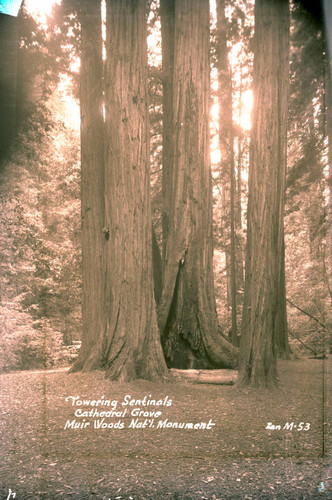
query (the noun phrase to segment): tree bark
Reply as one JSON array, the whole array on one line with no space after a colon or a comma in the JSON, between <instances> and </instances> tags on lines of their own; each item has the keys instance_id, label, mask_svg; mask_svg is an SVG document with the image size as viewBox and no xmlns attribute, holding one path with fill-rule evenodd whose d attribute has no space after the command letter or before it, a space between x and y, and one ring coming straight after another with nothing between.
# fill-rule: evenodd
<instances>
[{"instance_id":1,"label":"tree bark","mask_svg":"<svg viewBox=\"0 0 332 500\"><path fill-rule=\"evenodd\" d=\"M101 20L101 3L85 0L81 5L79 15L81 26L81 56L80 79L81 146L81 207L82 229L82 284L83 288L82 307L82 321L83 325L82 340L82 346L77 360L73 366L71 371L87 370L101 367L101 362L97 359L94 364L88 359L97 337L98 332L102 331L105 323L105 312L103 308L104 296L104 264L105 240L102 230L104 226L104 126L102 109L103 105L103 74Z\"/></svg>"},{"instance_id":2,"label":"tree bark","mask_svg":"<svg viewBox=\"0 0 332 500\"><path fill-rule=\"evenodd\" d=\"M244 247L242 239L242 175L243 159L244 139L243 132L240 132L237 139L238 156L237 157L237 168L236 191L236 208L235 213L237 248L236 258L237 262L236 268L237 272L236 274L237 290L242 292L237 295L237 303L242 305L243 301L244 273L243 251ZM241 125L242 109L243 76L243 62L241 66L240 87L239 92L239 122Z\"/></svg>"},{"instance_id":3,"label":"tree bark","mask_svg":"<svg viewBox=\"0 0 332 500\"><path fill-rule=\"evenodd\" d=\"M103 367L106 371L106 377L114 380L129 381L138 378L153 379L167 376L168 372L163 355L157 323L153 287L152 262L152 240L149 185L149 147L146 64L146 21L144 0L113 0L107 2L106 41L106 59L104 75L105 120L104 145L104 187L100 194L104 195L104 218L98 229L98 237L103 239L103 251L101 256L103 281L100 291L102 295L100 304L102 319L101 328L95 330L94 342L88 346L88 353L83 366L84 371ZM97 26L101 30L100 20ZM101 59L101 49L98 54Z\"/></svg>"},{"instance_id":4,"label":"tree bark","mask_svg":"<svg viewBox=\"0 0 332 500\"><path fill-rule=\"evenodd\" d=\"M216 2L217 16L217 59L218 81L219 109L219 145L221 157L220 167L221 171L222 187L222 207L221 228L223 245L225 249L226 271L227 299L227 305L232 307L232 265L231 242L231 172L234 166L233 129L232 104L232 84L230 70L228 60L227 35L227 22L225 14L225 0L219 0Z\"/></svg>"},{"instance_id":5,"label":"tree bark","mask_svg":"<svg viewBox=\"0 0 332 500\"><path fill-rule=\"evenodd\" d=\"M256 0L255 9L255 43L253 80L254 92L253 124L251 134L250 157L246 262L246 271L240 363L239 385L266 386L276 385L277 378L275 330L278 307L278 289L282 250L283 232L282 228L284 203L286 156L287 99L289 74L289 53L288 49L289 31L289 9L288 0L273 1L269 0Z\"/></svg>"},{"instance_id":6,"label":"tree bark","mask_svg":"<svg viewBox=\"0 0 332 500\"><path fill-rule=\"evenodd\" d=\"M162 76L163 90L163 126L162 179L162 246L163 262L165 258L170 220L172 197L172 191L170 187L172 183L173 167L173 141L172 137L173 131L173 94L174 52L175 16L175 6L176 0L160 0L161 31L162 37Z\"/></svg>"},{"instance_id":7,"label":"tree bark","mask_svg":"<svg viewBox=\"0 0 332 500\"><path fill-rule=\"evenodd\" d=\"M157 239L156 234L152 226L152 249L153 271L154 295L157 306L160 302L162 291L162 261L159 247Z\"/></svg>"},{"instance_id":8,"label":"tree bark","mask_svg":"<svg viewBox=\"0 0 332 500\"><path fill-rule=\"evenodd\" d=\"M282 248L281 248L279 270L277 285L277 311L275 325L275 339L279 356L286 359L290 359L290 350L288 338L287 306L286 301L286 290L285 267L285 248L283 226L283 220L282 223L282 233L280 236Z\"/></svg>"},{"instance_id":9,"label":"tree bark","mask_svg":"<svg viewBox=\"0 0 332 500\"><path fill-rule=\"evenodd\" d=\"M231 385L235 384L238 375L236 370L201 370L191 369L187 370L175 369L170 369L170 372L173 377L182 381L194 383L210 384L221 385Z\"/></svg>"},{"instance_id":10,"label":"tree bark","mask_svg":"<svg viewBox=\"0 0 332 500\"><path fill-rule=\"evenodd\" d=\"M279 181L280 185L279 206L279 222L277 255L278 273L276 285L276 309L275 328L274 332L278 355L287 359L290 357L290 352L288 338L287 310L286 297L285 256L284 221L284 215L286 188L287 148L287 127L288 107L289 77L290 23L289 0L283 0L280 6L281 14L281 18L277 29L278 35L279 64L278 68L277 83L279 95L279 106L278 110L279 116L278 130L279 138L279 150L280 172ZM278 1L274 0L278 9Z\"/></svg>"},{"instance_id":11,"label":"tree bark","mask_svg":"<svg viewBox=\"0 0 332 500\"><path fill-rule=\"evenodd\" d=\"M107 3L107 23L105 83L106 116L105 133L107 138L105 161L105 209L106 253L106 301L107 321L105 331L99 344L106 369L106 376L113 379L128 380L139 378L151 379L166 376L167 372L159 337L153 291L152 260L152 242L149 173L149 140L146 59L146 20L144 0L112 0Z\"/></svg>"},{"instance_id":12,"label":"tree bark","mask_svg":"<svg viewBox=\"0 0 332 500\"><path fill-rule=\"evenodd\" d=\"M164 148L170 141L171 167L165 173L165 191L167 195L164 206L169 218L168 232L164 258L163 291L158 310L158 321L165 355L168 366L179 368L186 368L190 366L209 367L234 367L237 362L237 351L219 334L214 292L213 274L212 211L211 176L209 160L209 0L179 0L175 2L174 21L174 68L168 73L170 80L166 85L172 85L172 119L164 121ZM168 39L163 38L163 50L170 50L165 45ZM171 192L171 203L168 197Z\"/></svg>"},{"instance_id":13,"label":"tree bark","mask_svg":"<svg viewBox=\"0 0 332 500\"><path fill-rule=\"evenodd\" d=\"M328 31L329 50L327 58L325 79L326 97L325 105L326 121L326 130L328 141L328 178L327 183L329 192L328 196L327 217L326 246L326 258L325 273L327 286L329 293L329 299L328 304L331 306L328 308L327 321L329 336L330 347L329 352L332 353L332 273L332 39L331 26L329 26ZM327 1L325 1L324 5L327 13Z\"/></svg>"}]
</instances>

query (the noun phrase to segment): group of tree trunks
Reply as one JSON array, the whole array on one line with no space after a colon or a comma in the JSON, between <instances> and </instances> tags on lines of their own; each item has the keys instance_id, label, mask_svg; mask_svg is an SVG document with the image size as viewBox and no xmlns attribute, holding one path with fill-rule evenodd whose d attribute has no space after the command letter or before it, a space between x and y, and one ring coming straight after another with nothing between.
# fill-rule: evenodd
<instances>
[{"instance_id":1,"label":"group of tree trunks","mask_svg":"<svg viewBox=\"0 0 332 500\"><path fill-rule=\"evenodd\" d=\"M212 224L212 199L209 148L209 0L184 0L171 2L161 0L161 13L163 44L163 67L166 68L164 102L163 210L163 236L164 240L163 271L163 289L158 311L158 322L166 359L169 366L178 367L189 366L212 367L234 367L237 363L237 353L233 346L223 338L219 331L214 292Z\"/></svg>"},{"instance_id":2,"label":"group of tree trunks","mask_svg":"<svg viewBox=\"0 0 332 500\"><path fill-rule=\"evenodd\" d=\"M85 0L80 11L82 44L81 63L81 127L83 266L83 319L84 327L81 352L72 370L104 368L108 377L121 381L142 378L151 379L168 375L160 341L154 300L152 267L152 241L149 184L149 156L146 60L145 1L117 1L107 2L107 25L106 52L109 56L104 65L102 58L101 13L99 4ZM103 103L105 112L103 119Z\"/></svg>"},{"instance_id":3,"label":"group of tree trunks","mask_svg":"<svg viewBox=\"0 0 332 500\"><path fill-rule=\"evenodd\" d=\"M216 4L217 12L217 58L218 80L219 108L219 146L221 154L222 204L223 223L221 228L225 247L226 269L231 271L226 273L227 285L227 295L231 299L227 302L231 304L232 315L231 338L233 346L239 346L239 337L237 325L237 290L243 279L243 271L241 250L240 245L237 244L235 226L241 219L241 213L235 218L235 191L236 187L235 172L233 117L233 108L232 77L229 62L229 55L227 31L228 23L226 16L226 4L225 0L217 0Z\"/></svg>"},{"instance_id":4,"label":"group of tree trunks","mask_svg":"<svg viewBox=\"0 0 332 500\"><path fill-rule=\"evenodd\" d=\"M149 189L149 144L146 73L146 13L145 0L114 0L106 2L106 62L102 60L101 14L99 4L86 0L81 3L81 125L83 268L83 346L72 370L105 369L108 377L122 381L138 378L150 379L167 376L168 368L236 368L238 361L238 349L225 339L218 327L213 278L212 201L209 149L209 0L160 0L163 48L163 228L162 283L156 310L153 291L152 240ZM256 23L254 77L255 100L251 145L245 291L240 359L240 383L257 385L275 383L277 347L283 355L287 353L287 335L284 264L283 213L285 187L289 14L288 1L256 0L255 13ZM234 166L229 167L231 209L234 213ZM231 112L225 105L228 116L227 140L232 141ZM158 248L154 240L154 261L158 260ZM234 251L234 227L231 227L232 247ZM233 279L235 262L233 254Z\"/></svg>"}]
</instances>

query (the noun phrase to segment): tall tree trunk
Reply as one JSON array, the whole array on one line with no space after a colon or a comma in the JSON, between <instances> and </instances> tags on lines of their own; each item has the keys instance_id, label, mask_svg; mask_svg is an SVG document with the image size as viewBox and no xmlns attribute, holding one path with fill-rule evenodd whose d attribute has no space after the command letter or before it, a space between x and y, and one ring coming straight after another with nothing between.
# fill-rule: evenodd
<instances>
[{"instance_id":1,"label":"tall tree trunk","mask_svg":"<svg viewBox=\"0 0 332 500\"><path fill-rule=\"evenodd\" d=\"M148 110L147 106L146 43L146 17L144 0L112 0L107 3L107 55L105 73L106 124L105 189L106 285L106 300L107 324L98 346L107 371L106 376L113 379L128 380L139 378L153 379L168 374L162 351L157 323L153 287L152 264L152 241L150 199Z\"/></svg>"},{"instance_id":2,"label":"tall tree trunk","mask_svg":"<svg viewBox=\"0 0 332 500\"><path fill-rule=\"evenodd\" d=\"M101 197L105 194L104 205L104 219L98 228L98 237L103 239L103 250L101 256L103 281L99 291L102 295L100 306L102 318L101 328L96 329L93 343L88 345L88 353L82 369L88 370L100 367L106 369L106 377L121 381L127 381L138 378L152 379L167 376L167 370L161 346L157 323L153 287L152 264L152 240L149 185L149 150L146 63L146 21L144 0L112 0L107 2L106 43L107 55L104 72L106 113L104 139L104 187L99 193ZM95 57L101 58L101 51ZM101 30L100 21L96 25Z\"/></svg>"},{"instance_id":3,"label":"tall tree trunk","mask_svg":"<svg viewBox=\"0 0 332 500\"><path fill-rule=\"evenodd\" d=\"M154 295L157 306L160 302L162 291L162 261L159 247L157 239L156 234L152 226L152 249L153 271Z\"/></svg>"},{"instance_id":4,"label":"tall tree trunk","mask_svg":"<svg viewBox=\"0 0 332 500\"><path fill-rule=\"evenodd\" d=\"M169 187L172 185L173 165L173 92L174 53L175 7L175 0L160 0L161 29L162 37L162 55L163 107L163 147L162 160L163 164L162 179L162 245L163 261L165 258L170 220L172 197L172 191Z\"/></svg>"},{"instance_id":5,"label":"tall tree trunk","mask_svg":"<svg viewBox=\"0 0 332 500\"><path fill-rule=\"evenodd\" d=\"M231 336L233 345L239 347L239 339L237 327L237 306L236 257L235 210L235 200L236 186L235 173L234 150L233 115L232 106L232 77L228 59L227 36L227 22L225 14L225 0L217 0L217 56L218 78L219 108L219 143L221 154L221 164L223 203L223 228L222 228L226 251L226 265L227 293L230 299L232 314L232 321Z\"/></svg>"},{"instance_id":6,"label":"tall tree trunk","mask_svg":"<svg viewBox=\"0 0 332 500\"><path fill-rule=\"evenodd\" d=\"M227 22L225 14L225 0L219 0L216 2L217 18L217 59L218 81L219 109L219 145L221 156L220 166L222 183L222 214L221 223L222 241L225 251L226 273L227 297L227 305L232 307L232 294L231 271L232 266L231 257L231 232L230 227L231 213L231 171L234 164L233 130L232 115L232 84L230 70L228 60L227 35Z\"/></svg>"},{"instance_id":7,"label":"tall tree trunk","mask_svg":"<svg viewBox=\"0 0 332 500\"><path fill-rule=\"evenodd\" d=\"M251 133L248 208L248 230L246 256L246 272L242 335L240 350L240 368L239 381L240 385L266 386L275 385L277 376L275 330L278 307L278 277L281 267L283 232L282 227L285 184L287 103L289 72L289 53L288 49L289 31L289 9L288 0L255 0L255 43L253 80L254 84L254 102L252 135Z\"/></svg>"},{"instance_id":8,"label":"tall tree trunk","mask_svg":"<svg viewBox=\"0 0 332 500\"><path fill-rule=\"evenodd\" d=\"M332 353L332 53L330 53L330 64L327 73L327 125L328 147L328 163L329 167L328 180L329 195L328 199L327 218L327 226L326 245L327 249L326 264L326 280L329 293L329 299L328 303L331 307L328 307L327 325L328 325L330 348L330 353ZM330 44L332 47L332 41L330 38ZM332 35L330 31L330 36L332 39Z\"/></svg>"},{"instance_id":9,"label":"tall tree trunk","mask_svg":"<svg viewBox=\"0 0 332 500\"><path fill-rule=\"evenodd\" d=\"M332 28L330 23L332 12L332 8L331 4L328 0L324 0L323 4L324 6L326 40L325 79L325 103L326 129L326 133L328 141L328 177L327 181L328 189L327 215L326 246L325 270L326 280L329 296L328 304L327 323L329 335L329 350L332 354Z\"/></svg>"},{"instance_id":10,"label":"tall tree trunk","mask_svg":"<svg viewBox=\"0 0 332 500\"><path fill-rule=\"evenodd\" d=\"M284 232L282 226L282 234L280 235L281 245L282 245L279 271L277 279L277 309L275 325L275 339L279 356L283 358L289 359L290 355L290 351L288 337L287 306L286 308L286 290L285 267L285 251Z\"/></svg>"},{"instance_id":11,"label":"tall tree trunk","mask_svg":"<svg viewBox=\"0 0 332 500\"><path fill-rule=\"evenodd\" d=\"M84 0L81 5L79 15L81 26L81 53L80 86L81 138L81 206L82 228L82 275L83 290L82 305L82 321L83 325L82 344L78 359L73 366L72 370L77 371L82 369L87 370L100 367L100 360L96 360L95 365L88 359L99 332L103 330L105 322L105 313L103 308L104 296L104 262L105 238L103 233L104 221L104 127L102 108L103 104L103 70L101 24L101 3Z\"/></svg>"},{"instance_id":12,"label":"tall tree trunk","mask_svg":"<svg viewBox=\"0 0 332 500\"><path fill-rule=\"evenodd\" d=\"M170 75L172 87L172 120L164 122L164 133L171 141L171 172L166 172L166 191L172 193L170 206L168 199L164 200L169 214L169 221L166 248L164 259L163 290L158 310L158 319L166 360L169 366L184 368L191 366L236 366L237 351L223 338L218 329L213 280L212 209L211 176L209 159L209 0L176 0L175 5L174 20L174 68ZM164 45L168 41L163 39L163 50L170 50Z\"/></svg>"},{"instance_id":13,"label":"tall tree trunk","mask_svg":"<svg viewBox=\"0 0 332 500\"><path fill-rule=\"evenodd\" d=\"M278 272L276 286L276 309L275 328L274 332L278 355L281 357L288 359L290 355L288 336L286 293L285 260L284 217L286 186L287 152L287 129L288 107L289 77L290 23L289 0L281 0L284 5L280 6L282 16L278 28L279 65L278 69L279 73L277 82L279 94L279 127L278 131L279 137L280 184L279 207L279 222L277 255L278 259ZM274 0L277 8L278 1Z\"/></svg>"},{"instance_id":14,"label":"tall tree trunk","mask_svg":"<svg viewBox=\"0 0 332 500\"><path fill-rule=\"evenodd\" d=\"M17 66L18 39L17 18L12 16L0 13L0 160L1 162L8 151L15 134L16 118L16 88Z\"/></svg>"},{"instance_id":15,"label":"tall tree trunk","mask_svg":"<svg viewBox=\"0 0 332 500\"><path fill-rule=\"evenodd\" d=\"M237 273L237 279L236 280L238 293L236 302L242 305L243 299L244 273L243 251L244 247L242 239L242 176L243 156L244 140L243 133L239 132L237 140L238 153L237 162L236 196L236 209L235 213L236 231L236 259L237 263L236 267ZM239 95L239 122L241 125L242 109L243 74L243 64L241 64L240 88Z\"/></svg>"},{"instance_id":16,"label":"tall tree trunk","mask_svg":"<svg viewBox=\"0 0 332 500\"><path fill-rule=\"evenodd\" d=\"M231 237L231 254L230 258L231 270L231 295L232 317L232 345L239 347L239 339L237 327L237 292L236 269L236 262L237 258L236 253L236 245L235 222L235 188L236 190L235 182L234 159L234 151L233 151L231 164L230 181L230 215Z\"/></svg>"}]
</instances>

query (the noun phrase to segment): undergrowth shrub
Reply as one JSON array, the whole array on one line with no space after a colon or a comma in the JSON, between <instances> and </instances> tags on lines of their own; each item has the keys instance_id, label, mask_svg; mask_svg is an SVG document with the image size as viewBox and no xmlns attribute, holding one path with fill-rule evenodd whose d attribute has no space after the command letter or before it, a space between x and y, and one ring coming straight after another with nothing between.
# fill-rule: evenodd
<instances>
[{"instance_id":1,"label":"undergrowth shrub","mask_svg":"<svg viewBox=\"0 0 332 500\"><path fill-rule=\"evenodd\" d=\"M79 344L67 346L63 346L63 336L61 332L53 330L48 320L33 321L30 315L20 309L19 304L11 303L2 303L0 306L0 371L6 371L36 369L46 369L56 366L60 366L67 365L76 359Z\"/></svg>"}]
</instances>

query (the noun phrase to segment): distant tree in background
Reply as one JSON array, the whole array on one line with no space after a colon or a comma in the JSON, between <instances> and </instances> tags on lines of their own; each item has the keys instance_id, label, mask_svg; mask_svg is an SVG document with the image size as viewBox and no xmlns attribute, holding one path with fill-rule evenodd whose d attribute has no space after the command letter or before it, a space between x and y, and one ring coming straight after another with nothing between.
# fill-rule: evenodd
<instances>
[{"instance_id":1,"label":"distant tree in background","mask_svg":"<svg viewBox=\"0 0 332 500\"><path fill-rule=\"evenodd\" d=\"M39 110L32 115L16 139L10 161L6 162L1 176L0 205L1 250L0 279L0 369L31 368L49 367L55 364L68 363L72 358L66 346L80 339L81 321L80 225L79 186L80 174L78 152L79 139L78 134L51 120L50 116Z\"/></svg>"},{"instance_id":2,"label":"distant tree in background","mask_svg":"<svg viewBox=\"0 0 332 500\"><path fill-rule=\"evenodd\" d=\"M326 240L329 226L326 218L328 207L327 164L327 159L330 149L327 139L328 129L326 122L329 116L327 109L328 91L328 82L326 76L326 62L322 20L310 10L315 10L319 4L308 6L312 9L304 9L301 2L295 2L292 6L291 59L289 116L289 143L286 212L286 275L288 298L293 303L325 323L328 309L328 287L326 259L329 247ZM325 334L315 321L308 320L308 316L301 314L294 306L289 307L289 323L292 335L300 335L303 341L320 353L324 348Z\"/></svg>"},{"instance_id":3,"label":"distant tree in background","mask_svg":"<svg viewBox=\"0 0 332 500\"><path fill-rule=\"evenodd\" d=\"M241 385L264 386L276 385L276 345L275 332L278 309L286 305L280 304L280 279L283 238L283 217L286 170L286 138L289 61L289 7L288 0L277 1L263 0L255 0L255 36L253 86L254 98L253 121L251 133L247 240L246 257L246 272L243 313L242 335L240 347L240 364L239 381Z\"/></svg>"},{"instance_id":4,"label":"distant tree in background","mask_svg":"<svg viewBox=\"0 0 332 500\"><path fill-rule=\"evenodd\" d=\"M175 24L175 10L176 0L161 0L160 5L162 42L162 80L163 100L162 157L162 252L164 259L166 254L166 246L169 232L171 207L171 191L174 156L173 149L174 146L173 141L173 120L174 64Z\"/></svg>"},{"instance_id":5,"label":"distant tree in background","mask_svg":"<svg viewBox=\"0 0 332 500\"><path fill-rule=\"evenodd\" d=\"M236 192L235 163L234 140L233 110L232 87L232 78L231 69L229 63L229 50L227 46L228 38L228 23L225 12L226 6L225 0L217 0L216 4L217 8L217 58L218 80L219 110L219 144L221 155L221 172L223 201L222 206L224 224L222 228L223 236L225 240L226 250L226 267L227 293L230 297L232 316L231 339L234 346L239 346L239 340L237 324L237 253L240 251L236 242L235 224L236 224L235 214Z\"/></svg>"},{"instance_id":6,"label":"distant tree in background","mask_svg":"<svg viewBox=\"0 0 332 500\"><path fill-rule=\"evenodd\" d=\"M230 339L235 331L232 325L236 323L235 343L239 341L242 311L244 276L244 248L246 227L244 217L246 211L248 159L249 152L248 108L252 75L252 38L254 25L253 3L239 1L235 4L226 0L216 3L216 20L212 20L211 38L212 96L214 109L219 108L219 121L214 111L211 116L212 166L213 185L215 270L217 306L219 318ZM220 162L217 161L216 141L214 137L216 132L218 136L218 148L220 152ZM235 303L236 307L232 307L232 296ZM218 79L218 90L215 90L216 83ZM230 186L232 178L233 191Z\"/></svg>"},{"instance_id":7,"label":"distant tree in background","mask_svg":"<svg viewBox=\"0 0 332 500\"><path fill-rule=\"evenodd\" d=\"M12 101L7 95L7 105L11 102L12 110L2 114L9 132L12 124L12 117L16 121L13 148L3 164L0 199L1 251L0 307L1 311L0 368L5 369L46 367L71 361L76 352L67 346L79 340L81 327L80 288L81 284L80 269L79 165L78 161L79 137L73 130L68 130L62 122L56 120L54 110L60 115L64 108L57 91L60 69L67 65L67 57L62 52L60 39L52 37L50 26L42 27L21 8L16 20L18 36L15 47L15 55L8 51L13 66L17 65L17 91ZM4 50L9 46L3 44L0 48ZM14 82L10 91L16 91Z\"/></svg>"},{"instance_id":8,"label":"distant tree in background","mask_svg":"<svg viewBox=\"0 0 332 500\"><path fill-rule=\"evenodd\" d=\"M17 130L21 129L37 108L45 111L49 102L56 91L62 71L69 74L70 54L67 47L68 41L68 32L73 29L74 17L70 26L62 20L59 23L58 14L64 9L58 5L47 25L41 25L25 10L24 5L19 12L17 20L18 24L18 34L19 40L17 54L17 81L16 108ZM59 25L63 27L61 31Z\"/></svg>"}]
</instances>

